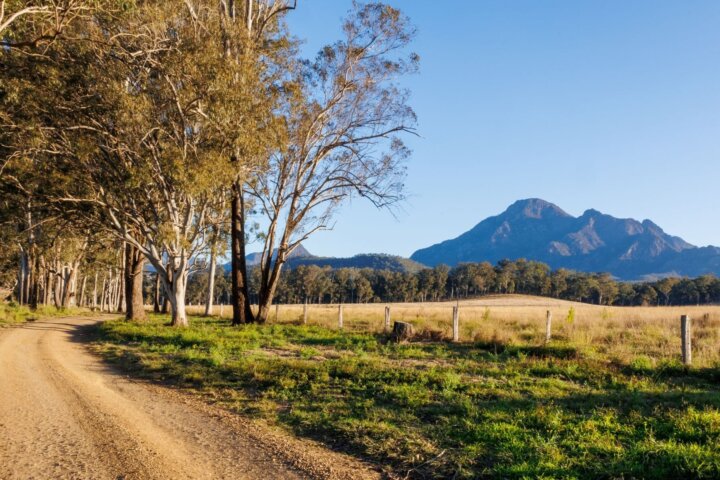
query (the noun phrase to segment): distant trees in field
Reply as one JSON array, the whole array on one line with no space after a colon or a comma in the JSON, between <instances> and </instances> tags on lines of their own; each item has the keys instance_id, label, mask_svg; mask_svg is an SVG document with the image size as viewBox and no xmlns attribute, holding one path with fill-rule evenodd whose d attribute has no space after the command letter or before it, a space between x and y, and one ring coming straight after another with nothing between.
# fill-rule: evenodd
<instances>
[{"instance_id":1,"label":"distant trees in field","mask_svg":"<svg viewBox=\"0 0 720 480\"><path fill-rule=\"evenodd\" d=\"M546 264L522 259L516 261L502 260L495 266L487 262L462 264L452 268L443 265L421 270L415 273L384 270L347 268L335 269L313 265L301 265L282 274L275 301L281 303L339 303L406 302L438 301L469 298L490 294L520 294L535 295L602 305L628 306L681 305L720 303L720 279L710 275L694 278L667 278L651 282L623 282L614 280L609 274L575 272L563 269L551 270ZM200 272L189 281L188 295L194 303L205 303L204 293L208 279L208 272ZM257 279L259 272L255 269L249 285L250 300L255 302L258 294ZM220 301L228 295L222 286L216 293L216 299ZM217 272L217 285L227 285L226 276Z\"/></svg>"}]
</instances>

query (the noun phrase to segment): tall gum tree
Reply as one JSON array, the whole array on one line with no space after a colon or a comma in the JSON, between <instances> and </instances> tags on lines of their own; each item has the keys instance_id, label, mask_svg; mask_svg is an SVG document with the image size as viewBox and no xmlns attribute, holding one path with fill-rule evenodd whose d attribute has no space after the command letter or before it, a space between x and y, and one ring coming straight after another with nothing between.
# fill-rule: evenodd
<instances>
[{"instance_id":1,"label":"tall gum tree","mask_svg":"<svg viewBox=\"0 0 720 480\"><path fill-rule=\"evenodd\" d=\"M398 10L382 3L356 4L343 25L344 39L322 49L314 62L303 68L297 78L298 88L287 100L282 134L283 144L269 156L267 163L243 185L244 197L255 205L254 211L263 216L264 229L260 236L263 246L260 264L258 323L267 320L283 266L294 249L315 232L329 227L337 207L353 196L365 198L378 207L387 207L403 199L404 158L409 154L400 136L413 132L416 121L414 113L407 103L408 93L397 86L398 77L417 71L418 56L406 51L415 32L408 19ZM246 268L243 272L247 284L248 273ZM246 213L243 222L251 221Z\"/></svg>"},{"instance_id":2,"label":"tall gum tree","mask_svg":"<svg viewBox=\"0 0 720 480\"><path fill-rule=\"evenodd\" d=\"M225 61L236 66L238 74L228 79L234 98L243 99L235 105L244 105L245 109L226 117L222 125L226 136L233 148L231 155L236 175L231 187L230 213L232 302L233 312L232 325L238 325L253 320L248 291L248 280L246 275L245 248L248 233L244 219L248 208L243 193L243 185L251 172L256 170L277 144L276 112L283 92L287 86L286 78L291 69L290 64L294 58L294 47L281 21L286 13L296 8L297 0L221 0L219 4L222 32L221 44L224 50Z\"/></svg>"}]
</instances>

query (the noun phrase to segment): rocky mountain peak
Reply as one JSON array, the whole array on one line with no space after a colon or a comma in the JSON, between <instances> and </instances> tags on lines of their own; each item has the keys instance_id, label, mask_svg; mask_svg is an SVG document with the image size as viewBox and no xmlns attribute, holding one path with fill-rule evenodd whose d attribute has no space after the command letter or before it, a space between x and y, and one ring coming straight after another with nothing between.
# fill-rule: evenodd
<instances>
[{"instance_id":1,"label":"rocky mountain peak","mask_svg":"<svg viewBox=\"0 0 720 480\"><path fill-rule=\"evenodd\" d=\"M510 217L522 217L536 219L541 219L549 217L570 217L570 215L554 204L538 198L530 198L517 201L510 205L503 215Z\"/></svg>"},{"instance_id":2,"label":"rocky mountain peak","mask_svg":"<svg viewBox=\"0 0 720 480\"><path fill-rule=\"evenodd\" d=\"M617 218L594 209L588 209L579 217L571 216L555 204L536 198L517 200L501 214L485 219L470 230L457 237L415 252L410 258L429 266L444 264L452 266L459 263L488 261L494 263L500 260L524 258L544 262L552 267L594 272L609 272L620 278L629 280L673 272L680 275L696 276L706 273L720 273L720 256L716 248L699 249L680 238L669 235L650 220L639 221L631 218Z\"/></svg>"}]
</instances>

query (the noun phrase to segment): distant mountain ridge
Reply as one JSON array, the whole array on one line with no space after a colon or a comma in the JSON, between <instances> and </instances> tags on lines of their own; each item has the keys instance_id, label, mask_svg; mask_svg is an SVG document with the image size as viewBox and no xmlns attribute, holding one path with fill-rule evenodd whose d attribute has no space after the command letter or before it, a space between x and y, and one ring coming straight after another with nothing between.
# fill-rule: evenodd
<instances>
[{"instance_id":1,"label":"distant mountain ridge","mask_svg":"<svg viewBox=\"0 0 720 480\"><path fill-rule=\"evenodd\" d=\"M334 269L343 268L356 268L360 269L367 268L377 270L389 270L397 272L408 272L413 273L427 267L412 260L398 256L386 254L360 254L350 257L343 258L329 257L320 257L312 254L300 244L289 257L286 264L287 267L292 269L302 265L314 265L322 267L328 266ZM262 253L252 253L245 256L248 267L252 267L259 265ZM231 269L231 264L227 263L224 267L227 272Z\"/></svg>"},{"instance_id":2,"label":"distant mountain ridge","mask_svg":"<svg viewBox=\"0 0 720 480\"><path fill-rule=\"evenodd\" d=\"M405 272L414 273L427 267L413 260L398 256L386 254L359 254L354 256L345 258L325 257L297 257L289 260L288 264L291 268L295 268L301 265L314 265L322 267L328 266L334 269L345 268L356 268L360 269L367 268L375 270L388 270L396 272Z\"/></svg>"},{"instance_id":3,"label":"distant mountain ridge","mask_svg":"<svg viewBox=\"0 0 720 480\"><path fill-rule=\"evenodd\" d=\"M292 252L288 257L288 261L294 258L299 258L314 257L303 245L298 245ZM262 252L257 252L246 255L246 265L251 266L259 265L261 261L262 256ZM275 258L277 254L277 248L273 252L273 258Z\"/></svg>"},{"instance_id":4,"label":"distant mountain ridge","mask_svg":"<svg viewBox=\"0 0 720 480\"><path fill-rule=\"evenodd\" d=\"M588 272L608 272L623 280L635 280L671 276L697 276L708 273L720 274L720 248L711 246L699 248L678 237L669 235L650 220L619 219L590 208L578 217L571 216L555 204L533 197L515 202L503 213L486 219L456 238L416 251L410 258L420 263L431 266L442 264L453 266L459 263L487 261L494 263L500 260L524 258L544 262L554 268L565 268Z\"/></svg>"}]
</instances>

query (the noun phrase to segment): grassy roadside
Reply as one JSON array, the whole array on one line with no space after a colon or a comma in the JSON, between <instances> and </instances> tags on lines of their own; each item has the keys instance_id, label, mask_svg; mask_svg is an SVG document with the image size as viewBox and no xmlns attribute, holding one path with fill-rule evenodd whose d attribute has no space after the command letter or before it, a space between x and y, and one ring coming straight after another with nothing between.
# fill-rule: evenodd
<instances>
[{"instance_id":1,"label":"grassy roadside","mask_svg":"<svg viewBox=\"0 0 720 480\"><path fill-rule=\"evenodd\" d=\"M658 361L640 355L627 364L614 363L561 344L541 348L478 343L455 345L440 343L384 344L380 336L360 333L342 333L321 327L283 325L231 327L224 320L193 318L189 329L175 330L163 326L166 319L154 315L147 323L107 322L98 327L96 349L105 357L138 376L195 390L237 411L271 420L299 434L319 439L336 448L366 457L403 476L428 478L718 478L720 471L720 377L717 368L687 370L673 361Z\"/></svg>"},{"instance_id":2,"label":"grassy roadside","mask_svg":"<svg viewBox=\"0 0 720 480\"><path fill-rule=\"evenodd\" d=\"M83 315L91 313L88 309L71 308L60 310L52 306L41 306L36 310L32 310L25 306L18 305L13 303L0 303L0 328L9 325L23 323L29 321L34 321L44 317L58 317L74 315Z\"/></svg>"}]
</instances>

